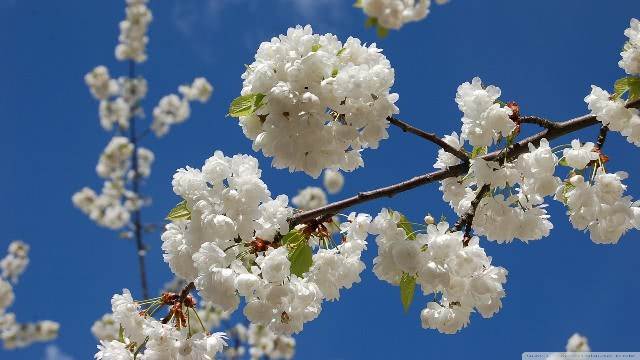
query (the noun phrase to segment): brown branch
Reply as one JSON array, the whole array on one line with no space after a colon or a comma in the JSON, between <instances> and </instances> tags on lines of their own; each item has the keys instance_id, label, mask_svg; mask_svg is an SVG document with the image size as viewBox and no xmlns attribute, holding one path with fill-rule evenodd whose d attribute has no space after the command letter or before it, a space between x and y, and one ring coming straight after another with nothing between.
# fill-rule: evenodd
<instances>
[{"instance_id":1,"label":"brown branch","mask_svg":"<svg viewBox=\"0 0 640 360\"><path fill-rule=\"evenodd\" d=\"M596 150L601 150L604 145L609 129L606 125L603 125L600 129L600 130L595 147Z\"/></svg>"},{"instance_id":2,"label":"brown branch","mask_svg":"<svg viewBox=\"0 0 640 360\"><path fill-rule=\"evenodd\" d=\"M535 124L548 129L554 128L558 126L558 123L542 118L535 116L527 116L523 117L520 117L520 122L522 123L526 123Z\"/></svg>"},{"instance_id":3,"label":"brown branch","mask_svg":"<svg viewBox=\"0 0 640 360\"><path fill-rule=\"evenodd\" d=\"M465 226L467 232L470 232L471 225L475 216L475 213L479 204L482 199L490 190L490 186L486 183L478 192L473 200L472 200L470 209L467 213L460 217L451 230L455 231L453 232L462 230Z\"/></svg>"},{"instance_id":4,"label":"brown branch","mask_svg":"<svg viewBox=\"0 0 640 360\"><path fill-rule=\"evenodd\" d=\"M391 197L397 194L423 185L466 174L469 168L469 163L465 162L448 168L420 175L393 185L359 193L354 196L329 204L319 208L295 214L288 220L291 227L325 215L333 215L347 208L376 199L386 197ZM507 149L508 156L512 158L528 151L528 144L539 146L540 140L544 138L550 140L558 138L570 133L592 126L599 123L595 116L589 114L558 123L534 135L528 137L514 144ZM486 160L495 160L504 154L502 150L498 150L481 157ZM626 108L640 107L640 98L627 104Z\"/></svg>"},{"instance_id":5,"label":"brown branch","mask_svg":"<svg viewBox=\"0 0 640 360\"><path fill-rule=\"evenodd\" d=\"M455 156L464 162L469 162L469 157L463 150L457 149L450 145L442 139L435 134L426 132L411 125L405 122L393 117L388 117L387 120L393 125L399 127L402 131L411 133L416 135L441 147L445 151Z\"/></svg>"}]
</instances>

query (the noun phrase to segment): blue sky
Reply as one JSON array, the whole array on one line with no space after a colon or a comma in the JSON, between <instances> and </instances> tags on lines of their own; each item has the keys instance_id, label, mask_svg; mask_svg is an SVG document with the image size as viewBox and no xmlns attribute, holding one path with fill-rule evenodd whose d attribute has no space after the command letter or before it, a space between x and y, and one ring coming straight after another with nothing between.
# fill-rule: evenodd
<instances>
[{"instance_id":1,"label":"blue sky","mask_svg":"<svg viewBox=\"0 0 640 360\"><path fill-rule=\"evenodd\" d=\"M207 77L217 88L209 104L194 106L191 119L160 141L149 138L145 144L157 153L151 181L143 189L155 202L143 215L149 221L160 221L177 200L171 190L170 179L174 169L188 165L199 166L216 148L228 154L253 152L233 118L224 117L229 102L239 94L244 63L250 63L259 43L297 24L312 24L316 33L332 32L344 39L351 35L368 42L377 42L396 69L395 91L400 94L401 118L442 135L460 128L460 114L454 101L456 86L479 75L485 82L501 86L504 100L518 100L523 113L563 120L587 112L583 99L592 83L608 88L624 73L616 66L629 18L640 15L638 0L484 1L455 0L444 6L435 6L428 20L410 25L382 40L364 28L364 15L347 0L152 0L154 18L150 33L149 60L139 70L149 81L147 112L159 98L199 75ZM17 303L12 307L22 321L50 318L63 323L57 347L77 360L92 357L96 343L89 331L92 322L108 310L111 295L126 286L139 294L134 244L96 226L70 204L70 196L82 186L101 186L94 170L98 156L110 137L99 128L96 104L83 84L83 75L99 63L108 66L113 74L124 74L126 66L112 58L125 1L49 0L0 0L0 98L2 173L0 180L0 248L4 249L11 239L22 239L32 244L31 264L16 288ZM596 351L638 351L637 300L640 295L640 283L636 280L640 250L639 232L630 232L615 246L594 245L585 234L572 229L561 206L553 201L550 210L555 228L550 237L537 242L502 245L481 241L494 263L510 270L503 309L489 321L473 315L470 326L457 335L444 335L420 328L419 313L426 301L418 294L408 314L402 312L398 289L379 280L370 272L375 245L364 255L368 266L361 283L343 293L340 302L325 303L320 317L307 325L297 339L300 359L470 358L517 359L523 351L559 351L574 331L585 334ZM366 167L346 176L346 189L333 200L430 171L437 148L391 128L391 137L377 149L364 152ZM356 210L377 213L382 206L394 207L417 221L427 213L453 215L434 184L396 197L363 205ZM629 171L629 194L640 198L640 174L635 147L613 133L606 146L612 169ZM295 194L300 188L317 182L306 176L268 168L270 160L253 153L261 162L264 178L273 193ZM158 290L171 274L162 260L158 233L145 239L151 249L148 259L151 287ZM45 344L0 354L1 359L41 359ZM598 129L592 128L578 134L584 141L596 139Z\"/></svg>"}]
</instances>

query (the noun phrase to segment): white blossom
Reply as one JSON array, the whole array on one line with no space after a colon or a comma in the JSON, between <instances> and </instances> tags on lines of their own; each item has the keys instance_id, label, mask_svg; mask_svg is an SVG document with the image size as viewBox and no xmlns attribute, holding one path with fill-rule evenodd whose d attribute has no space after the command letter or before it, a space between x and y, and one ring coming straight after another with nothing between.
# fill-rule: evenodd
<instances>
[{"instance_id":1,"label":"white blossom","mask_svg":"<svg viewBox=\"0 0 640 360\"><path fill-rule=\"evenodd\" d=\"M95 321L91 328L91 332L96 339L102 341L107 341L118 340L120 327L118 323L114 320L112 312L105 314L99 319Z\"/></svg>"},{"instance_id":2,"label":"white blossom","mask_svg":"<svg viewBox=\"0 0 640 360\"><path fill-rule=\"evenodd\" d=\"M598 153L595 150L595 144L591 142L588 142L582 145L578 139L574 139L571 143L571 148L563 149L563 156L567 163L567 165L580 170L585 168L590 162L598 159L599 157Z\"/></svg>"},{"instance_id":3,"label":"white blossom","mask_svg":"<svg viewBox=\"0 0 640 360\"><path fill-rule=\"evenodd\" d=\"M317 187L311 187L311 186L303 189L292 199L292 203L298 208L302 210L310 210L318 208L323 206L328 203L326 194L321 188Z\"/></svg>"},{"instance_id":4,"label":"white blossom","mask_svg":"<svg viewBox=\"0 0 640 360\"><path fill-rule=\"evenodd\" d=\"M323 169L330 168L351 171L364 164L359 150L366 148L377 148L380 140L387 138L387 117L398 112L398 108L394 105L399 95L388 92L394 81L394 71L386 58L375 45L365 46L358 39L350 38L343 44L332 34L321 35L313 34L311 26L289 28L286 34L261 44L252 63L242 76L244 83L241 95L263 94L265 104L255 114L240 117L240 123L246 136L252 140L254 150L261 150L265 156L273 157L273 166L277 168L287 168L291 171L303 171L314 177L318 177Z\"/></svg>"},{"instance_id":5,"label":"white blossom","mask_svg":"<svg viewBox=\"0 0 640 360\"><path fill-rule=\"evenodd\" d=\"M7 255L4 258L0 260L0 268L2 271L2 277L16 283L19 277L25 270L29 262L28 254L30 249L29 245L21 241L14 241L9 244Z\"/></svg>"},{"instance_id":6,"label":"white blossom","mask_svg":"<svg viewBox=\"0 0 640 360\"><path fill-rule=\"evenodd\" d=\"M455 333L468 324L470 314L476 309L485 319L494 315L501 307L501 298L505 296L503 285L506 281L507 272L504 268L491 265L491 260L480 246L478 237L467 239L462 231L450 232L448 223L444 222L426 226L426 232L417 232L414 239L410 239L404 229L398 225L401 218L399 213L383 209L372 222L371 231L377 234L378 255L374 260L374 272L380 279L398 286L402 276L413 276L425 295L432 293L441 293L441 300L430 302L421 314L422 328L431 328L447 334Z\"/></svg>"},{"instance_id":7,"label":"white blossom","mask_svg":"<svg viewBox=\"0 0 640 360\"><path fill-rule=\"evenodd\" d=\"M613 100L608 92L596 86L592 86L592 91L585 99L589 109L594 116L604 125L608 126L610 130L619 132L626 137L627 141L640 147L640 114L638 109L632 108L629 109L625 107L625 101L620 98Z\"/></svg>"},{"instance_id":8,"label":"white blossom","mask_svg":"<svg viewBox=\"0 0 640 360\"><path fill-rule=\"evenodd\" d=\"M364 11L368 17L376 19L377 24L387 29L399 29L407 23L422 20L428 15L431 2L430 0L362 0L361 4ZM442 0L436 0L437 4L443 4Z\"/></svg>"},{"instance_id":9,"label":"white blossom","mask_svg":"<svg viewBox=\"0 0 640 360\"><path fill-rule=\"evenodd\" d=\"M566 346L566 352L590 352L591 350L588 344L588 339L585 337L575 332L568 340Z\"/></svg>"},{"instance_id":10,"label":"white blossom","mask_svg":"<svg viewBox=\"0 0 640 360\"><path fill-rule=\"evenodd\" d=\"M334 194L339 193L342 189L344 185L344 177L341 172L336 170L330 169L325 169L323 177L323 184L325 188L329 194Z\"/></svg>"},{"instance_id":11,"label":"white blossom","mask_svg":"<svg viewBox=\"0 0 640 360\"><path fill-rule=\"evenodd\" d=\"M640 75L640 21L633 17L630 22L630 26L626 29L624 33L629 39L625 45L622 52L620 54L622 58L618 63L621 68L624 69L627 74L632 75Z\"/></svg>"},{"instance_id":12,"label":"white blossom","mask_svg":"<svg viewBox=\"0 0 640 360\"><path fill-rule=\"evenodd\" d=\"M128 60L132 60L139 63L146 61L147 57L146 52L146 46L148 42L147 32L149 24L152 20L152 13L146 5L148 0L127 0L126 15L125 20L121 21L119 25L120 29L119 42L115 50L115 55L117 59L123 61Z\"/></svg>"}]
</instances>

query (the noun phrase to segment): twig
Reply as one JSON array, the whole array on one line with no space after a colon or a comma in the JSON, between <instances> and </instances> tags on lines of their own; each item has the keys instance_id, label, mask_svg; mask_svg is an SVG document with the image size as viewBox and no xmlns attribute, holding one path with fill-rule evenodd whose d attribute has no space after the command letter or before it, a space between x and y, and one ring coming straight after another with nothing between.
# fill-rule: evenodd
<instances>
[{"instance_id":1,"label":"twig","mask_svg":"<svg viewBox=\"0 0 640 360\"><path fill-rule=\"evenodd\" d=\"M596 150L601 150L604 145L609 129L606 125L603 125L600 129L600 130L595 147Z\"/></svg>"},{"instance_id":2,"label":"twig","mask_svg":"<svg viewBox=\"0 0 640 360\"><path fill-rule=\"evenodd\" d=\"M460 217L453 227L452 229L454 232L459 231L466 227L466 231L465 235L470 235L471 224L472 224L478 206L483 197L489 192L490 188L489 184L485 184L479 191L476 196L471 202L471 206L467 213Z\"/></svg>"},{"instance_id":3,"label":"twig","mask_svg":"<svg viewBox=\"0 0 640 360\"><path fill-rule=\"evenodd\" d=\"M520 122L522 123L526 123L535 124L548 129L554 128L558 126L558 123L542 118L535 116L523 116L525 117L520 117Z\"/></svg>"},{"instance_id":4,"label":"twig","mask_svg":"<svg viewBox=\"0 0 640 360\"><path fill-rule=\"evenodd\" d=\"M441 147L445 151L455 156L464 162L469 162L469 157L465 152L450 145L435 134L426 132L415 127L405 122L393 117L388 117L387 119L391 124L396 126L405 132L408 132L416 135Z\"/></svg>"}]
</instances>

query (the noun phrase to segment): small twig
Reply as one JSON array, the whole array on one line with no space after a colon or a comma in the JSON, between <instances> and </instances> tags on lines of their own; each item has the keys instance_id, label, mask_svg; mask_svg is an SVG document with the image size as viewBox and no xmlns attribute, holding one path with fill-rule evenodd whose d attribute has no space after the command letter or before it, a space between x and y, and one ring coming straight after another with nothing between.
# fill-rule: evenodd
<instances>
[{"instance_id":1,"label":"small twig","mask_svg":"<svg viewBox=\"0 0 640 360\"><path fill-rule=\"evenodd\" d=\"M393 117L388 117L387 120L392 124L398 127L405 132L408 132L416 135L441 147L445 151L455 156L464 162L468 162L469 158L467 154L463 151L455 148L433 133L429 133L415 127L405 122Z\"/></svg>"},{"instance_id":2,"label":"small twig","mask_svg":"<svg viewBox=\"0 0 640 360\"><path fill-rule=\"evenodd\" d=\"M472 200L470 210L459 218L452 228L453 232L461 231L466 226L466 232L470 232L471 226L473 222L477 208L482 199L487 193L490 189L490 185L486 184L477 192L476 197ZM466 236L470 234L465 233Z\"/></svg>"},{"instance_id":3,"label":"small twig","mask_svg":"<svg viewBox=\"0 0 640 360\"><path fill-rule=\"evenodd\" d=\"M526 123L535 124L540 126L544 128L551 129L558 127L558 123L542 118L535 116L523 116L525 117L520 117L520 122L522 123Z\"/></svg>"},{"instance_id":4,"label":"small twig","mask_svg":"<svg viewBox=\"0 0 640 360\"><path fill-rule=\"evenodd\" d=\"M606 125L603 125L600 129L595 148L597 151L601 150L604 145L609 129Z\"/></svg>"}]
</instances>

